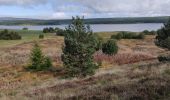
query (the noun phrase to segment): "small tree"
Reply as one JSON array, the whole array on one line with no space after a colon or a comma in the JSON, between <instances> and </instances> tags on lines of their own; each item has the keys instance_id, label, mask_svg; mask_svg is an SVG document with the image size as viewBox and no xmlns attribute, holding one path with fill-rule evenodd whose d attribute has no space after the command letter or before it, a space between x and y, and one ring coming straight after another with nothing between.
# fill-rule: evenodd
<instances>
[{"instance_id":1,"label":"small tree","mask_svg":"<svg viewBox=\"0 0 170 100\"><path fill-rule=\"evenodd\" d=\"M93 54L99 49L98 38L93 34L92 30L91 30L89 25L85 25L83 19L82 19L79 17L74 18L73 16L72 23L72 24L67 27L64 39L65 45L63 49L62 60L64 64L67 74L71 77L85 77L85 76L94 74L96 69L98 68L97 64L93 61Z\"/></svg>"},{"instance_id":2,"label":"small tree","mask_svg":"<svg viewBox=\"0 0 170 100\"><path fill-rule=\"evenodd\" d=\"M112 55L117 53L118 51L118 47L116 41L111 39L112 40L108 40L105 44L104 42L102 49L103 53L107 54L108 55Z\"/></svg>"},{"instance_id":3,"label":"small tree","mask_svg":"<svg viewBox=\"0 0 170 100\"><path fill-rule=\"evenodd\" d=\"M45 69L47 69L52 66L52 61L49 57L45 57L44 60L43 65L42 63L42 68Z\"/></svg>"},{"instance_id":4,"label":"small tree","mask_svg":"<svg viewBox=\"0 0 170 100\"><path fill-rule=\"evenodd\" d=\"M31 66L30 64L29 69L37 71L41 71L47 69L52 66L52 62L51 62L50 58L46 57L45 58L40 47L37 43L35 43L33 48L31 52L30 61L31 59Z\"/></svg>"}]
</instances>

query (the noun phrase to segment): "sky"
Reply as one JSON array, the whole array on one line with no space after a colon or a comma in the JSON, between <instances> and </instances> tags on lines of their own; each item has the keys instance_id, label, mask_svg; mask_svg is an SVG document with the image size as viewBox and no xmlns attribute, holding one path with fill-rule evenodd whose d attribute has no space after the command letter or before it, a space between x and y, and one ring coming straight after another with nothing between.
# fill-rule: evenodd
<instances>
[{"instance_id":1,"label":"sky","mask_svg":"<svg viewBox=\"0 0 170 100\"><path fill-rule=\"evenodd\" d=\"M170 4L170 0L0 0L0 17L13 17L26 18L47 19L67 19L72 17L73 16L83 16L86 18L103 18L124 17L142 17L163 16L170 16L170 8L169 10Z\"/></svg>"}]
</instances>

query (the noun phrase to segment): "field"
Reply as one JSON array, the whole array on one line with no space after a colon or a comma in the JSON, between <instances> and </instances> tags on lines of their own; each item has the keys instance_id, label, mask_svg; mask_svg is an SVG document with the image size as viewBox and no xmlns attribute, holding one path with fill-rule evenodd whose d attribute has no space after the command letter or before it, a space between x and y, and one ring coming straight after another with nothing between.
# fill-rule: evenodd
<instances>
[{"instance_id":1,"label":"field","mask_svg":"<svg viewBox=\"0 0 170 100\"><path fill-rule=\"evenodd\" d=\"M42 31L28 30L30 31L26 30L11 30L9 31L14 31L18 33L22 36L22 40L9 40L11 41L7 40L9 41L4 40L0 40L0 48L3 47L13 46L19 44L26 42L34 41L35 40L39 40L39 34L40 34L44 33ZM49 38L54 35L52 34L44 34L46 38ZM2 31L1 29L0 31Z\"/></svg>"},{"instance_id":2,"label":"field","mask_svg":"<svg viewBox=\"0 0 170 100\"><path fill-rule=\"evenodd\" d=\"M38 35L42 33L41 31L17 31L23 36L22 40L9 41L5 40L0 40L0 100L59 100L57 99L64 100L83 100L157 100L170 100L170 72L169 63L162 63L157 60L157 56L161 54L165 54L169 53L169 51L159 48L154 44L154 35L149 35L143 40L137 40L133 39L127 40L122 40L118 41L119 51L117 55L111 56L104 55L101 51L95 53L94 58L95 61L99 62L103 61L101 67L94 76L83 79L63 79L63 68L60 56L61 56L62 50L61 50L63 43L63 37L56 36L48 33L45 35L45 39L38 39ZM30 72L25 69L29 62L29 57L34 41L38 41L42 49L44 54L52 58L53 63L54 67L50 71L42 72ZM109 38L112 34L116 34L118 32L113 32L107 33L103 33L96 33L100 35L98 36L104 37L104 40Z\"/></svg>"}]
</instances>

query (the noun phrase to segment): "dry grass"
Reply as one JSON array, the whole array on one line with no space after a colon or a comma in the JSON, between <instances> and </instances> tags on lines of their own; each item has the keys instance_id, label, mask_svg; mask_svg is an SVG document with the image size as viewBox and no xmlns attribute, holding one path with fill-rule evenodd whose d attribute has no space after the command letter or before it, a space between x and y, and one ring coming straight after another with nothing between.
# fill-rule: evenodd
<instances>
[{"instance_id":1,"label":"dry grass","mask_svg":"<svg viewBox=\"0 0 170 100\"><path fill-rule=\"evenodd\" d=\"M118 42L119 48L120 50L117 55L109 56L105 55L101 52L97 52L94 56L95 60L99 62L102 61L102 68L97 71L95 76L84 79L71 79L73 80L65 79L59 79L62 73L56 72L42 72L34 73L26 71L23 66L29 63L29 56L31 48L32 48L33 42L29 42L18 44L14 46L0 48L0 99L3 100L55 100L60 99L73 100L78 99L88 100L88 99L92 100L96 99L103 100L154 100L158 98L168 99L168 93L166 89L169 89L169 79L170 79L169 75L170 71L169 64L165 64L159 63L156 59L157 55L168 52L159 48L154 45L154 36L148 36L143 40L122 40ZM54 38L45 39L39 41L41 47L44 53L52 58L53 62L55 68L62 69L62 63L60 58L63 41L63 37L56 37ZM163 88L165 91L160 90Z\"/></svg>"},{"instance_id":2,"label":"dry grass","mask_svg":"<svg viewBox=\"0 0 170 100\"><path fill-rule=\"evenodd\" d=\"M25 93L22 95L26 98L38 100L54 100L58 99L67 100L95 100L93 99L102 100L153 100L157 99L162 100L169 100L170 96L170 91L169 93L170 85L170 77L169 75L165 75L164 73L167 69L169 65L170 64L161 64L160 62L156 69L154 65L150 65L150 63L146 63L148 64L139 64L139 66L135 67L134 66L136 65L132 64L123 66L119 66L112 68L106 69L105 73L103 73L104 70L99 71L98 74L92 77L84 79L78 79L69 81L69 80L62 83L54 83L53 85L39 88L38 89L34 89ZM140 66L144 66L141 70ZM151 67L151 70L147 70L150 69Z\"/></svg>"}]
</instances>

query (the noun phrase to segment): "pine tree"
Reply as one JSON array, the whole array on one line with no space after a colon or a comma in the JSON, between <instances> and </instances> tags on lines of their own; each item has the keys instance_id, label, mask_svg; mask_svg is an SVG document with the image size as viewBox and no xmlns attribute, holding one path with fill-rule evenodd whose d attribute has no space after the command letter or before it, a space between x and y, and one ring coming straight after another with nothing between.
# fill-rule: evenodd
<instances>
[{"instance_id":1,"label":"pine tree","mask_svg":"<svg viewBox=\"0 0 170 100\"><path fill-rule=\"evenodd\" d=\"M44 56L40 47L37 43L35 43L33 48L31 52L30 61L31 59L31 66L30 64L29 69L36 71L41 71L49 68L52 67L52 63L49 57L46 57Z\"/></svg>"},{"instance_id":2,"label":"pine tree","mask_svg":"<svg viewBox=\"0 0 170 100\"><path fill-rule=\"evenodd\" d=\"M65 45L63 49L62 60L64 64L66 71L70 78L71 77L85 77L85 76L94 74L96 69L98 68L97 64L93 61L93 55L98 49L99 51L99 41L93 33L89 25L85 25L83 19L83 18L78 17L74 18L73 16L72 23L66 29L65 38L64 36L64 41Z\"/></svg>"},{"instance_id":3,"label":"pine tree","mask_svg":"<svg viewBox=\"0 0 170 100\"><path fill-rule=\"evenodd\" d=\"M169 45L170 41L170 18L167 23L165 23L163 27L157 31L156 42L155 42L157 46L160 46L161 47L170 49L170 43Z\"/></svg>"}]
</instances>

